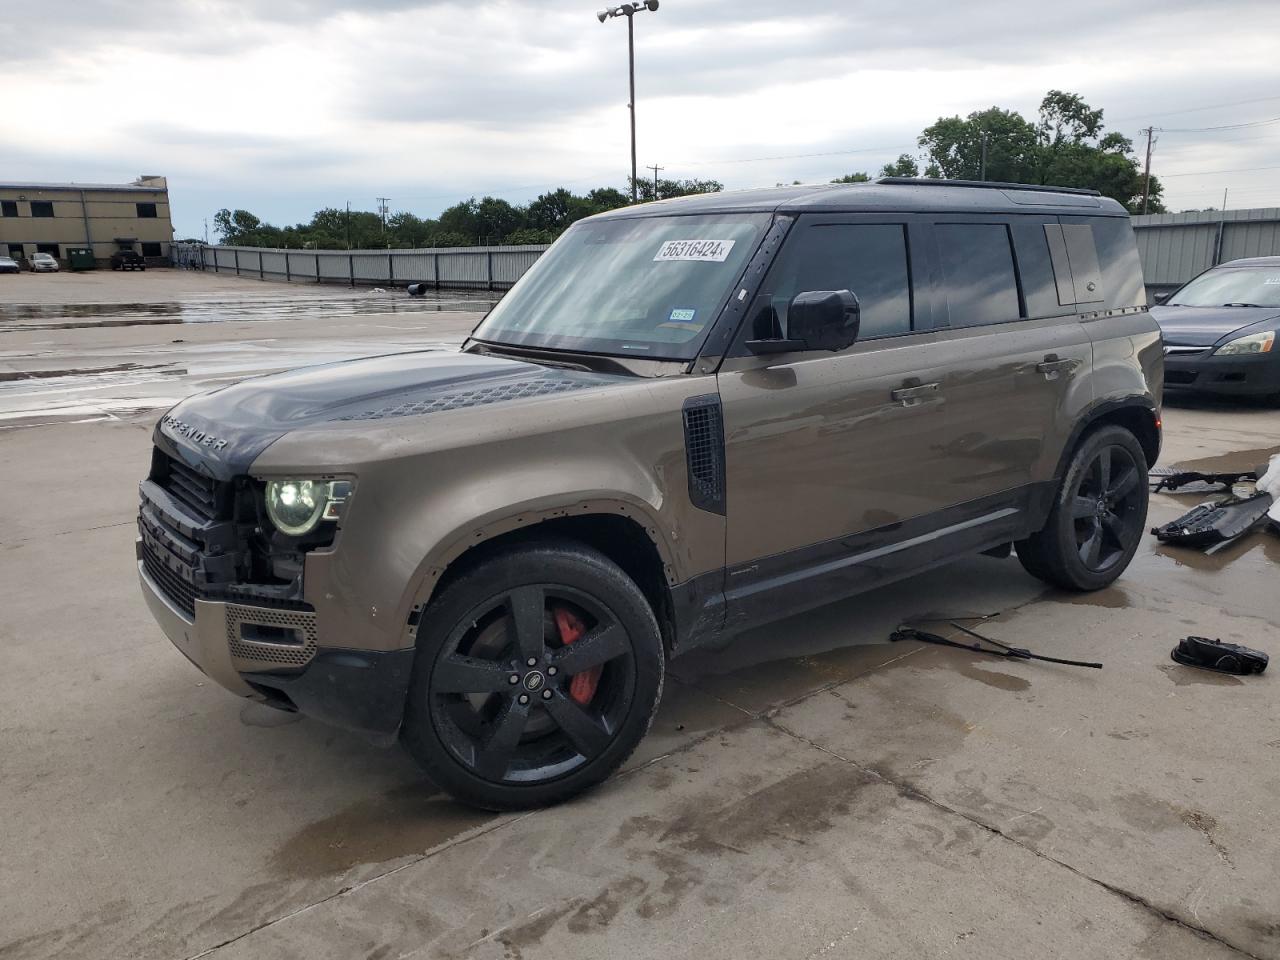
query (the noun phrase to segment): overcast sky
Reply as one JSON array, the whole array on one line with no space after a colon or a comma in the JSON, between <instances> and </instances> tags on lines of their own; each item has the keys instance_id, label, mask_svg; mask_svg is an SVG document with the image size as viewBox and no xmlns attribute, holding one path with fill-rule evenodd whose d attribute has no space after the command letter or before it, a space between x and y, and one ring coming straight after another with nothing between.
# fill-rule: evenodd
<instances>
[{"instance_id":1,"label":"overcast sky","mask_svg":"<svg viewBox=\"0 0 1280 960\"><path fill-rule=\"evenodd\" d=\"M125 182L142 173L167 175L178 236L195 236L219 206L247 208L273 223L298 222L323 205L374 209L378 195L391 197L390 207L432 216L456 200L488 193L519 203L560 184L581 192L599 184L623 187L629 170L625 21L596 22L597 0L498 2L282 0L39 0L0 16L0 90L0 180ZM1047 89L1076 91L1105 112L1107 125L1134 138L1148 122L1162 128L1152 169L1164 179L1170 209L1219 206L1228 187L1228 207L1280 206L1280 123L1202 131L1280 117L1280 3L1275 0L1165 0L1154 3L916 0L905 5L838 0L661 0L661 10L636 16L639 164L662 164L666 178L714 177L731 188L826 180L853 170L871 171L914 146L919 130L939 117L997 105L1032 114Z\"/></svg>"}]
</instances>

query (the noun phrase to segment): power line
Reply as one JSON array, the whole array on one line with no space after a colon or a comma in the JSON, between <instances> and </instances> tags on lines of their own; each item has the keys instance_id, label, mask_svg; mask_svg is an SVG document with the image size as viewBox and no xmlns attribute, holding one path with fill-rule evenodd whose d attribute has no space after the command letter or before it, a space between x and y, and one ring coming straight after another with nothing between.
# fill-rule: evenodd
<instances>
[{"instance_id":1,"label":"power line","mask_svg":"<svg viewBox=\"0 0 1280 960\"><path fill-rule=\"evenodd\" d=\"M1219 170L1198 171L1170 174L1162 174L1160 179L1167 179L1175 177L1198 176L1203 176L1244 172L1249 172L1280 169L1280 165L1273 165L1248 168L1239 168Z\"/></svg>"},{"instance_id":2,"label":"power line","mask_svg":"<svg viewBox=\"0 0 1280 960\"><path fill-rule=\"evenodd\" d=\"M1122 123L1133 120L1140 120L1152 117L1170 116L1196 112L1202 112L1206 110L1280 100L1280 96L1264 97L1206 105L1198 107L1185 109L1110 119L1109 123Z\"/></svg>"},{"instance_id":3,"label":"power line","mask_svg":"<svg viewBox=\"0 0 1280 960\"><path fill-rule=\"evenodd\" d=\"M1280 123L1280 117L1270 118L1270 119L1232 124L1199 128L1157 128L1166 133L1207 133L1251 128Z\"/></svg>"}]
</instances>

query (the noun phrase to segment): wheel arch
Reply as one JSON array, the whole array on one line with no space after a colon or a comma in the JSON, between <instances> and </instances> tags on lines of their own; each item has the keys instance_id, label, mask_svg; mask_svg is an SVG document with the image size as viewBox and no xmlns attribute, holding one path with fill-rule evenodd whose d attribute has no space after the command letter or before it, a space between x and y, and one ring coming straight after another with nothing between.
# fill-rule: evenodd
<instances>
[{"instance_id":1,"label":"wheel arch","mask_svg":"<svg viewBox=\"0 0 1280 960\"><path fill-rule=\"evenodd\" d=\"M662 631L664 647L669 653L675 640L671 587L676 579L669 547L655 520L637 505L614 500L594 500L556 508L524 511L471 528L436 551L424 561L412 589L414 600L409 616L409 626L416 640L416 624L423 611L448 583L467 570L511 546L542 541L566 541L592 548L618 565L635 582L648 601Z\"/></svg>"},{"instance_id":2,"label":"wheel arch","mask_svg":"<svg viewBox=\"0 0 1280 960\"><path fill-rule=\"evenodd\" d=\"M1086 435L1104 425L1113 424L1123 427L1135 436L1143 450L1148 468L1154 466L1158 460L1161 447L1161 424L1159 412L1150 398L1142 395L1107 401L1095 405L1078 421L1060 456L1055 474L1055 481L1059 481L1064 476L1072 455Z\"/></svg>"}]
</instances>

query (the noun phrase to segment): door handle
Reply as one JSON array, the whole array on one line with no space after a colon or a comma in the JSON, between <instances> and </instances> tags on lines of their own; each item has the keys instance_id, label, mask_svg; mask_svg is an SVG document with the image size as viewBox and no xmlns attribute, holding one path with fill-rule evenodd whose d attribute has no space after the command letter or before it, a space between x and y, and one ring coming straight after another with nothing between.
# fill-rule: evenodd
<instances>
[{"instance_id":1,"label":"door handle","mask_svg":"<svg viewBox=\"0 0 1280 960\"><path fill-rule=\"evenodd\" d=\"M937 395L940 386L939 382L924 383L910 380L904 383L902 387L892 390L890 394L891 398L894 402L899 402L905 407L913 406L930 397Z\"/></svg>"},{"instance_id":2,"label":"door handle","mask_svg":"<svg viewBox=\"0 0 1280 960\"><path fill-rule=\"evenodd\" d=\"M1045 375L1046 379L1054 380L1060 372L1069 372L1078 364L1074 358L1059 358L1057 354L1051 354L1045 356L1044 360L1036 365L1036 371Z\"/></svg>"}]
</instances>

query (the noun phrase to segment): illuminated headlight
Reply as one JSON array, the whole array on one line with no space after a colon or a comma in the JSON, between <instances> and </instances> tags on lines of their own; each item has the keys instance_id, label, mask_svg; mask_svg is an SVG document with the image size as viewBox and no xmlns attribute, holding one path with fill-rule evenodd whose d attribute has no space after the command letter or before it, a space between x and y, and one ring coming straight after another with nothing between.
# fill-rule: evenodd
<instances>
[{"instance_id":1,"label":"illuminated headlight","mask_svg":"<svg viewBox=\"0 0 1280 960\"><path fill-rule=\"evenodd\" d=\"M1237 338L1228 342L1215 350L1215 355L1246 355L1266 353L1270 351L1274 344L1276 335L1274 331L1267 331Z\"/></svg>"},{"instance_id":2,"label":"illuminated headlight","mask_svg":"<svg viewBox=\"0 0 1280 960\"><path fill-rule=\"evenodd\" d=\"M342 506L350 495L351 483L347 481L318 481L297 479L269 480L266 486L266 505L268 517L277 530L289 536L301 536L310 532L322 521L335 521L340 518Z\"/></svg>"}]
</instances>

